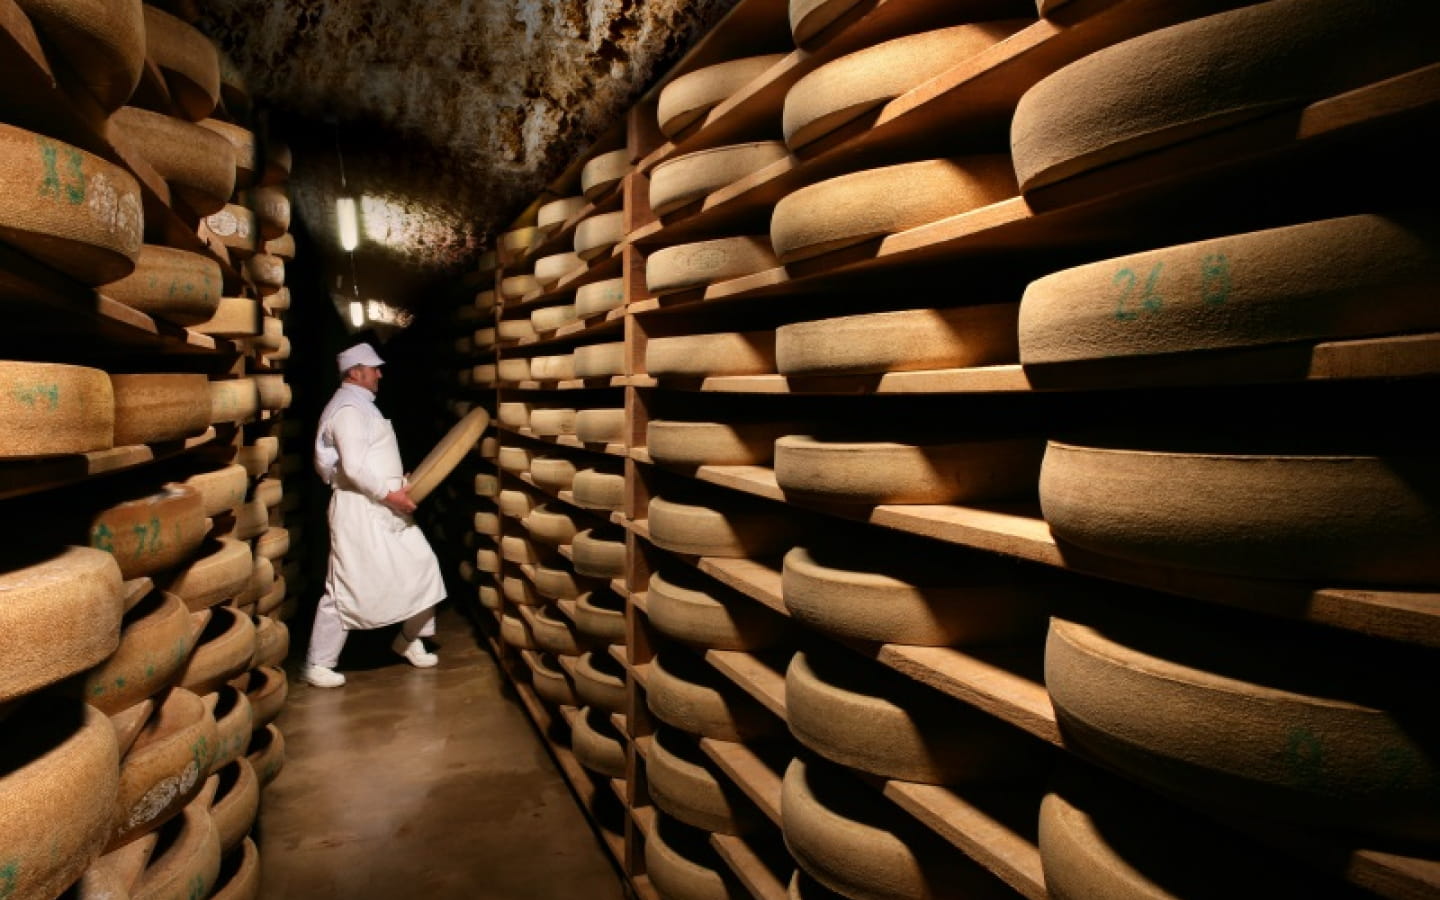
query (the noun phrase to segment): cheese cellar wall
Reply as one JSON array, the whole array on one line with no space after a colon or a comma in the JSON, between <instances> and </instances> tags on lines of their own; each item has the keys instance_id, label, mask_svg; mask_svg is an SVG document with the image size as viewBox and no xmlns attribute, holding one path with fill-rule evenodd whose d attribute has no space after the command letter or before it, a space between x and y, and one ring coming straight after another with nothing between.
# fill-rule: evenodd
<instances>
[{"instance_id":1,"label":"cheese cellar wall","mask_svg":"<svg viewBox=\"0 0 1440 900\"><path fill-rule=\"evenodd\" d=\"M290 481L298 458L281 450L299 434L284 415L291 402L285 266L295 256L286 188L291 159L284 142L257 132L244 83L184 14L187 4L101 3L79 16L75 4L20 0L0 6L0 51L6 83L0 105L0 292L8 323L0 355L0 502L10 524L0 561L0 891L7 898L170 896L258 897L260 864L252 833L263 791L284 765L284 738L273 723L285 703L294 536L284 523L299 501Z\"/></svg>"},{"instance_id":2,"label":"cheese cellar wall","mask_svg":"<svg viewBox=\"0 0 1440 900\"><path fill-rule=\"evenodd\" d=\"M579 799L639 897L663 898L1374 896L1440 896L1436 725L1424 696L1440 643L1436 456L1424 419L1440 364L1432 145L1440 96L1433 7L1326 0L986 0L744 1L504 234L478 270L484 285L456 317L478 362L459 371L463 404L495 400L495 435L476 450L471 552L454 561L476 594L472 610Z\"/></svg>"}]
</instances>

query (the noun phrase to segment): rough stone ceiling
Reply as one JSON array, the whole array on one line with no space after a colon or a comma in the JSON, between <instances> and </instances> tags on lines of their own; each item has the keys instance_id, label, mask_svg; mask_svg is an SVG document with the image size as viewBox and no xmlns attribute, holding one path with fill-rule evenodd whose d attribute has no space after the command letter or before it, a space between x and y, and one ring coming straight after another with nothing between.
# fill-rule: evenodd
<instances>
[{"instance_id":1,"label":"rough stone ceiling","mask_svg":"<svg viewBox=\"0 0 1440 900\"><path fill-rule=\"evenodd\" d=\"M413 308L424 295L469 266L497 233L582 151L618 120L621 113L735 2L721 0L208 0L198 26L217 40L244 76L257 108L266 110L271 128L289 141L296 152L291 188L297 218L323 252L332 289L337 276L349 279L350 263L339 249L335 229L335 199L343 193L362 199L362 244L354 260L362 294Z\"/></svg>"}]
</instances>

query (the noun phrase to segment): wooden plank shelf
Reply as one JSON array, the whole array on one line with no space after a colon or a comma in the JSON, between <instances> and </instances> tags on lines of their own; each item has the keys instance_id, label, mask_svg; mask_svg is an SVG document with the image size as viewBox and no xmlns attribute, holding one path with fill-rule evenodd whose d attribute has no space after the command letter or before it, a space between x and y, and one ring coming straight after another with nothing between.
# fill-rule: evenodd
<instances>
[{"instance_id":1,"label":"wooden plank shelf","mask_svg":"<svg viewBox=\"0 0 1440 900\"><path fill-rule=\"evenodd\" d=\"M785 679L784 666L743 650L705 650L704 657L709 663L757 700L767 709L782 720L786 719L785 696Z\"/></svg>"},{"instance_id":2,"label":"wooden plank shelf","mask_svg":"<svg viewBox=\"0 0 1440 900\"><path fill-rule=\"evenodd\" d=\"M551 381L543 381L530 380L515 382L500 382L499 387L503 390L538 391L575 390L592 390L625 387L628 381L622 376L609 376L599 378Z\"/></svg>"},{"instance_id":3,"label":"wooden plank shelf","mask_svg":"<svg viewBox=\"0 0 1440 900\"><path fill-rule=\"evenodd\" d=\"M601 314L567 324L546 335L511 341L497 342L496 347L499 351L555 345L576 345L590 343L592 338L609 336L623 331L623 321L627 313L626 307L620 307Z\"/></svg>"},{"instance_id":4,"label":"wooden plank shelf","mask_svg":"<svg viewBox=\"0 0 1440 900\"><path fill-rule=\"evenodd\" d=\"M101 475L133 469L156 461L174 457L194 449L212 444L217 440L217 427L211 426L203 433L184 440L146 445L130 445L81 454L26 460L7 460L0 463L0 499L41 492L76 483ZM234 433L229 426L225 426L227 433Z\"/></svg>"},{"instance_id":5,"label":"wooden plank shelf","mask_svg":"<svg viewBox=\"0 0 1440 900\"><path fill-rule=\"evenodd\" d=\"M497 423L495 427L501 432L525 438L530 441L554 447L563 447L601 455L624 458L629 454L623 444L589 445L583 443L574 435L545 436L537 435L528 427L519 428Z\"/></svg>"},{"instance_id":6,"label":"wooden plank shelf","mask_svg":"<svg viewBox=\"0 0 1440 900\"><path fill-rule=\"evenodd\" d=\"M1440 647L1440 593L1358 588L1323 587L1145 565L1097 555L1057 542L1036 507L970 507L951 505L881 505L847 510L786 498L771 469L757 466L703 466L693 472L696 479L764 498L946 542L997 553L1147 589L1427 646Z\"/></svg>"},{"instance_id":7,"label":"wooden plank shelf","mask_svg":"<svg viewBox=\"0 0 1440 900\"><path fill-rule=\"evenodd\" d=\"M756 900L787 900L787 888L754 851L743 837L712 832L708 839L716 852Z\"/></svg>"},{"instance_id":8,"label":"wooden plank shelf","mask_svg":"<svg viewBox=\"0 0 1440 900\"><path fill-rule=\"evenodd\" d=\"M778 827L781 823L781 801L783 772L778 772L749 746L745 744L701 737L698 743L702 750L761 811Z\"/></svg>"},{"instance_id":9,"label":"wooden plank shelf","mask_svg":"<svg viewBox=\"0 0 1440 900\"><path fill-rule=\"evenodd\" d=\"M508 473L513 478L517 478L547 497L557 500L568 507L585 514L590 517L608 521L607 511L593 509L577 505L575 501L573 491L568 490L552 491L538 484L530 472L522 473Z\"/></svg>"},{"instance_id":10,"label":"wooden plank shelf","mask_svg":"<svg viewBox=\"0 0 1440 900\"><path fill-rule=\"evenodd\" d=\"M628 241L616 245L611 251L591 260L586 264L562 275L553 286L532 291L513 303L501 303L502 317L511 318L503 313L560 303L571 296L577 288L594 282L619 277L621 268L621 256Z\"/></svg>"},{"instance_id":11,"label":"wooden plank shelf","mask_svg":"<svg viewBox=\"0 0 1440 900\"><path fill-rule=\"evenodd\" d=\"M614 190L587 202L568 218L541 243L529 249L518 262L531 263L541 257L570 251L573 247L574 232L579 223L585 219L597 214L616 211L620 207L623 197L619 190ZM556 200L564 198L556 195Z\"/></svg>"}]
</instances>

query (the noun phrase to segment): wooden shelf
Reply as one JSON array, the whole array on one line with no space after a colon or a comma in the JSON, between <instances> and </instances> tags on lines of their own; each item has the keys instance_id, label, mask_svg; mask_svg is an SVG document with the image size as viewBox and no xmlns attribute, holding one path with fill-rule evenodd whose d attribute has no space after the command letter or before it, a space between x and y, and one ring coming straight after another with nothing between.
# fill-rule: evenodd
<instances>
[{"instance_id":1,"label":"wooden shelf","mask_svg":"<svg viewBox=\"0 0 1440 900\"><path fill-rule=\"evenodd\" d=\"M779 718L786 719L785 698L785 675L783 666L777 668L772 662L745 651L712 649L704 652L705 659Z\"/></svg>"},{"instance_id":2,"label":"wooden shelf","mask_svg":"<svg viewBox=\"0 0 1440 900\"><path fill-rule=\"evenodd\" d=\"M81 454L26 460L7 460L0 463L0 499L40 492L83 481L98 476L135 468L160 460L170 458L215 442L217 435L216 426L210 426L204 433L184 440L148 445L132 445Z\"/></svg>"},{"instance_id":3,"label":"wooden shelf","mask_svg":"<svg viewBox=\"0 0 1440 900\"><path fill-rule=\"evenodd\" d=\"M567 252L573 249L574 231L580 222L594 215L617 210L621 206L622 196L621 191L615 190L589 201L567 219L541 243L529 249L518 262L523 263L530 263L541 257ZM557 195L555 199L564 199Z\"/></svg>"},{"instance_id":4,"label":"wooden shelf","mask_svg":"<svg viewBox=\"0 0 1440 900\"><path fill-rule=\"evenodd\" d=\"M778 827L781 823L781 801L783 772L776 773L751 747L744 744L701 737L699 741L700 748L764 814Z\"/></svg>"},{"instance_id":5,"label":"wooden shelf","mask_svg":"<svg viewBox=\"0 0 1440 900\"><path fill-rule=\"evenodd\" d=\"M511 341L497 342L496 349L502 353L506 350L544 346L555 344L581 344L589 342L590 338L610 335L623 330L623 320L627 314L626 307L620 307L598 315L564 325L548 335Z\"/></svg>"},{"instance_id":6,"label":"wooden shelf","mask_svg":"<svg viewBox=\"0 0 1440 900\"><path fill-rule=\"evenodd\" d=\"M950 543L1019 558L1078 573L1167 593L1427 646L1440 647L1440 593L1322 587L1144 565L1102 556L1057 543L1036 507L969 507L950 505L882 505L846 511L787 498L776 482L773 470L757 466L703 466L694 471L694 478L752 495Z\"/></svg>"},{"instance_id":7,"label":"wooden shelf","mask_svg":"<svg viewBox=\"0 0 1440 900\"><path fill-rule=\"evenodd\" d=\"M602 449L597 445L585 445L575 435L539 436L527 427L517 428L497 423L496 427L498 431L522 437L531 441L557 447L564 447L584 451L588 453L624 458L629 455L623 444L606 444Z\"/></svg>"},{"instance_id":8,"label":"wooden shelf","mask_svg":"<svg viewBox=\"0 0 1440 900\"><path fill-rule=\"evenodd\" d=\"M592 518L608 521L608 517L605 511L593 509L577 505L572 490L551 491L537 483L530 472L523 473L506 473L513 478L517 478L545 496L556 500L575 510L583 513Z\"/></svg>"},{"instance_id":9,"label":"wooden shelf","mask_svg":"<svg viewBox=\"0 0 1440 900\"><path fill-rule=\"evenodd\" d=\"M788 897L787 888L752 849L743 837L712 832L709 838L710 843L717 853L756 900L784 900Z\"/></svg>"}]
</instances>

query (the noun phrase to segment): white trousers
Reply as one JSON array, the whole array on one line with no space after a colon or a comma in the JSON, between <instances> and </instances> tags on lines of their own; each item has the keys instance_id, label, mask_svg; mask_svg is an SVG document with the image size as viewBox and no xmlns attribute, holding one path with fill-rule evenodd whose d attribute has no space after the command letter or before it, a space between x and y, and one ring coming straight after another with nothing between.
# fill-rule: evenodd
<instances>
[{"instance_id":1,"label":"white trousers","mask_svg":"<svg viewBox=\"0 0 1440 900\"><path fill-rule=\"evenodd\" d=\"M332 598L328 592L321 597L317 607L306 659L307 666L318 666L332 669L337 665L348 635ZM401 632L409 642L419 637L432 637L435 632L435 606L430 606L401 623Z\"/></svg>"}]
</instances>

